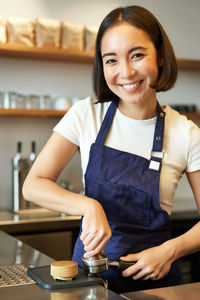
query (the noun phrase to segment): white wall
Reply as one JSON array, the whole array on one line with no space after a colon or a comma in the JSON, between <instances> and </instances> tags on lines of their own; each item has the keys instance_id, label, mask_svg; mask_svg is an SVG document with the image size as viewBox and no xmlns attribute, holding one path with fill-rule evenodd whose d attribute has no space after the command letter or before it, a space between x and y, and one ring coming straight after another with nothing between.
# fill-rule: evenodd
<instances>
[{"instance_id":1,"label":"white wall","mask_svg":"<svg viewBox=\"0 0 200 300\"><path fill-rule=\"evenodd\" d=\"M200 0L146 0L136 1L104 0L100 1L90 0L5 0L7 1L0 0L0 15L5 17L14 16L31 17L29 18L41 17L54 18L62 20L67 20L83 24L90 24L99 25L103 17L112 9L121 5L137 4L145 7L153 12L160 21L168 34L173 44L177 57L184 58L200 59L200 44L199 33L200 23L199 18L200 4ZM0 91L12 90L24 93L52 94L57 95L67 95L70 97L84 97L92 94L91 85L91 79L92 65L49 61L42 61L8 58L0 57ZM16 151L16 144L19 139L23 142L23 153L25 157L29 154L30 144L31 140L36 140L38 153L50 135L54 126L57 122L59 118L53 118L45 119L0 117L0 139L1 143L0 152L0 209L8 209L12 206L11 179L11 159L14 155ZM196 103L200 108L200 101L199 97L200 91L200 71L181 71L179 75L176 87L167 93L163 93L158 95L161 104L182 103ZM177 191L175 205L175 210L184 209L189 209L194 207L194 201L190 201L192 194L184 177ZM80 163L78 154L63 172L59 178L68 180L75 185L77 190L81 189L81 173L79 165ZM184 200L184 207L181 206Z\"/></svg>"}]
</instances>

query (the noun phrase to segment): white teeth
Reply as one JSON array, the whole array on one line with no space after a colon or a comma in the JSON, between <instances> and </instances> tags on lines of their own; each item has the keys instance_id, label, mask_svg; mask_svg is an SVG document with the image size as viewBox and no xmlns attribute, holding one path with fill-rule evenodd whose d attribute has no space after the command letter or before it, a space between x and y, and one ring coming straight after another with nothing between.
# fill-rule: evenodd
<instances>
[{"instance_id":1,"label":"white teeth","mask_svg":"<svg viewBox=\"0 0 200 300\"><path fill-rule=\"evenodd\" d=\"M141 83L139 82L132 84L125 84L122 86L126 89L131 89L139 85Z\"/></svg>"}]
</instances>

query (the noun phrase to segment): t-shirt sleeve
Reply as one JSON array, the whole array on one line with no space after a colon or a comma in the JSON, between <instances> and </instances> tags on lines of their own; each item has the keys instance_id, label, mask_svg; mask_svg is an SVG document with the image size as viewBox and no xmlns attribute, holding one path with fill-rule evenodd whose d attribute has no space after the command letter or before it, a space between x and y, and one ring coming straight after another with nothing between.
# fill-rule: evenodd
<instances>
[{"instance_id":1,"label":"t-shirt sleeve","mask_svg":"<svg viewBox=\"0 0 200 300\"><path fill-rule=\"evenodd\" d=\"M200 170L200 129L197 125L190 121L189 134L189 138L190 144L189 142L188 157L188 162L186 170L186 172L193 172L199 170Z\"/></svg>"},{"instance_id":2,"label":"t-shirt sleeve","mask_svg":"<svg viewBox=\"0 0 200 300\"><path fill-rule=\"evenodd\" d=\"M86 98L75 103L57 124L52 130L60 134L67 139L76 145L79 146L80 135L80 131L83 127L87 111L88 105L88 104L90 100L89 98Z\"/></svg>"}]
</instances>

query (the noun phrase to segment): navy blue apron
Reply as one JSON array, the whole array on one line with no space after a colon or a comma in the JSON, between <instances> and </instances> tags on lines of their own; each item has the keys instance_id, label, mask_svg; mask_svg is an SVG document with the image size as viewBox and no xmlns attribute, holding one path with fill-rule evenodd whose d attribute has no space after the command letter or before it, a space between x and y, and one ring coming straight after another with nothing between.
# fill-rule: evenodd
<instances>
[{"instance_id":1,"label":"navy blue apron","mask_svg":"<svg viewBox=\"0 0 200 300\"><path fill-rule=\"evenodd\" d=\"M162 149L164 133L164 125L165 113L157 102L157 113L152 150L150 160L131 153L118 150L104 145L105 140L110 128L118 105L118 101L111 103L108 109L95 142L91 146L89 160L85 175L85 194L89 197L93 198L99 201L105 212L113 235L104 248L104 254L108 255L110 261L119 259L120 256L124 256L131 253L135 253L151 247L159 245L171 238L170 229L170 218L167 212L160 207L159 194L159 184L162 161ZM118 293L174 285L183 283L179 263L174 261L168 274L162 279L154 281L150 280L145 281L139 280L133 280L132 277L126 278L122 277L120 271L111 268L106 272L100 275L108 279L108 288ZM76 242L72 259L76 261L82 266L81 259L84 253L84 248L79 236ZM159 152L161 155L153 156L154 152Z\"/></svg>"}]
</instances>

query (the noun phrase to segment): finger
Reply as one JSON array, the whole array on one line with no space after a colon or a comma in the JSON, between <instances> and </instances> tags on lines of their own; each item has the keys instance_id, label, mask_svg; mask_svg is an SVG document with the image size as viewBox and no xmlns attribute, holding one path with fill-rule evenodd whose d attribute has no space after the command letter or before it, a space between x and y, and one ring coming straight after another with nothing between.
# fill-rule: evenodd
<instances>
[{"instance_id":1,"label":"finger","mask_svg":"<svg viewBox=\"0 0 200 300\"><path fill-rule=\"evenodd\" d=\"M92 233L90 234L88 234L83 241L82 241L85 247L89 246L95 239L98 239L98 237Z\"/></svg>"},{"instance_id":2,"label":"finger","mask_svg":"<svg viewBox=\"0 0 200 300\"><path fill-rule=\"evenodd\" d=\"M146 278L144 277L148 276L152 275L154 277L156 276L155 273L151 272L153 271L151 270L147 267L148 268L144 268L140 270L137 274L133 275L133 279L136 280Z\"/></svg>"},{"instance_id":3,"label":"finger","mask_svg":"<svg viewBox=\"0 0 200 300\"><path fill-rule=\"evenodd\" d=\"M86 252L89 251L95 250L102 241L102 238L100 237L94 236L96 237L87 238L86 243L84 240L84 249Z\"/></svg>"},{"instance_id":4,"label":"finger","mask_svg":"<svg viewBox=\"0 0 200 300\"><path fill-rule=\"evenodd\" d=\"M85 230L84 232L83 230L80 236L80 239L85 243L83 244L87 243L88 244L90 243L90 239L94 238L94 236L96 236L98 231L87 230L87 231Z\"/></svg>"},{"instance_id":5,"label":"finger","mask_svg":"<svg viewBox=\"0 0 200 300\"><path fill-rule=\"evenodd\" d=\"M95 231L97 232L92 232L86 236L86 237L83 242L86 251L92 250L97 247L100 242L104 240L105 240L105 244L110 238L109 236L106 232L102 231Z\"/></svg>"},{"instance_id":6,"label":"finger","mask_svg":"<svg viewBox=\"0 0 200 300\"><path fill-rule=\"evenodd\" d=\"M150 274L146 276L145 276L141 279L145 281L148 280L158 280L156 275L153 273L151 274Z\"/></svg>"},{"instance_id":7,"label":"finger","mask_svg":"<svg viewBox=\"0 0 200 300\"><path fill-rule=\"evenodd\" d=\"M125 277L132 276L136 274L141 271L141 267L140 265L136 263L136 264L133 265L129 267L122 272L122 276Z\"/></svg>"},{"instance_id":8,"label":"finger","mask_svg":"<svg viewBox=\"0 0 200 300\"><path fill-rule=\"evenodd\" d=\"M100 243L94 250L88 251L84 254L85 259L86 258L97 255L98 254L103 252L103 249L107 241L102 240Z\"/></svg>"},{"instance_id":9,"label":"finger","mask_svg":"<svg viewBox=\"0 0 200 300\"><path fill-rule=\"evenodd\" d=\"M137 261L138 259L138 255L136 254L129 254L126 256L121 256L120 259L124 261Z\"/></svg>"},{"instance_id":10,"label":"finger","mask_svg":"<svg viewBox=\"0 0 200 300\"><path fill-rule=\"evenodd\" d=\"M95 256L99 254L100 253L96 250L92 250L92 251L85 252L84 254L84 258L87 258Z\"/></svg>"},{"instance_id":11,"label":"finger","mask_svg":"<svg viewBox=\"0 0 200 300\"><path fill-rule=\"evenodd\" d=\"M89 233L87 232L82 231L81 235L80 236L80 240L83 241L84 241L87 236Z\"/></svg>"}]
</instances>

